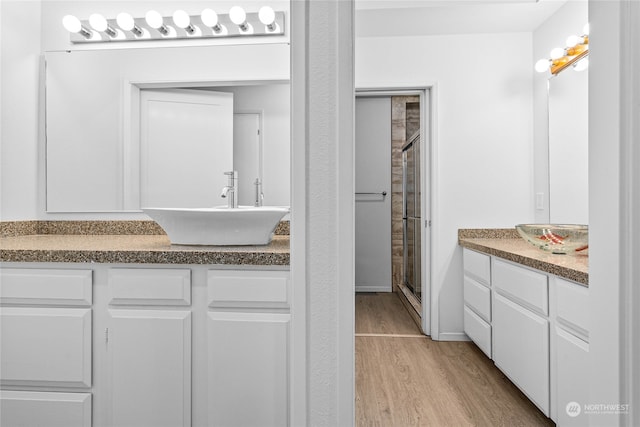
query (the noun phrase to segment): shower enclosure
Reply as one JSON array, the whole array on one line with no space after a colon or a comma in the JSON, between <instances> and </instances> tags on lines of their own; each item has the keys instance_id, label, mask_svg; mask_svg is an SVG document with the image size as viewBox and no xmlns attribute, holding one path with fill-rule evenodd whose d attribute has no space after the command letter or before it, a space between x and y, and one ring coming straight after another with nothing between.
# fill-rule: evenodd
<instances>
[{"instance_id":1,"label":"shower enclosure","mask_svg":"<svg viewBox=\"0 0 640 427\"><path fill-rule=\"evenodd\" d=\"M416 131L402 148L403 173L403 263L405 295L411 300L411 295L407 295L407 289L417 301L409 301L415 304L420 304L422 295L421 282L421 215L420 208L421 204L420 173L420 132Z\"/></svg>"}]
</instances>

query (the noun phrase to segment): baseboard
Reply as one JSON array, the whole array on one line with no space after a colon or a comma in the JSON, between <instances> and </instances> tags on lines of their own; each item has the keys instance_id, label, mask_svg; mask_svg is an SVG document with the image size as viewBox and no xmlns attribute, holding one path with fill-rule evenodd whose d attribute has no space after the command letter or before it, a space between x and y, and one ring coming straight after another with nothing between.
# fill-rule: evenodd
<instances>
[{"instance_id":1,"label":"baseboard","mask_svg":"<svg viewBox=\"0 0 640 427\"><path fill-rule=\"evenodd\" d=\"M459 333L451 332L440 332L438 336L438 341L471 341L467 335L463 332L457 332Z\"/></svg>"},{"instance_id":2,"label":"baseboard","mask_svg":"<svg viewBox=\"0 0 640 427\"><path fill-rule=\"evenodd\" d=\"M356 285L355 288L355 292L392 292L392 286L390 285L359 285L361 286Z\"/></svg>"}]
</instances>

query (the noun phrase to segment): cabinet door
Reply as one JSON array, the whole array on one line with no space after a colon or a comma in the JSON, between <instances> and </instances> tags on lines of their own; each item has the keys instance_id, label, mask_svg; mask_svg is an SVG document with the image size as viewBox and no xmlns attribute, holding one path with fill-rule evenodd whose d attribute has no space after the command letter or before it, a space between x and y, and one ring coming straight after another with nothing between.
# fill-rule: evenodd
<instances>
[{"instance_id":1,"label":"cabinet door","mask_svg":"<svg viewBox=\"0 0 640 427\"><path fill-rule=\"evenodd\" d=\"M19 426L74 427L91 427L91 393L83 393L41 392L23 391L0 391L0 425L8 427Z\"/></svg>"},{"instance_id":2,"label":"cabinet door","mask_svg":"<svg viewBox=\"0 0 640 427\"><path fill-rule=\"evenodd\" d=\"M278 313L248 313L210 312L208 318L209 402L209 425L230 427L235 426L249 427L288 426L288 376L288 347L290 315Z\"/></svg>"},{"instance_id":3,"label":"cabinet door","mask_svg":"<svg viewBox=\"0 0 640 427\"><path fill-rule=\"evenodd\" d=\"M580 412L584 404L589 403L589 344L560 328L555 327L556 349L556 365L557 415L557 426L582 426L588 424L588 416Z\"/></svg>"},{"instance_id":4,"label":"cabinet door","mask_svg":"<svg viewBox=\"0 0 640 427\"><path fill-rule=\"evenodd\" d=\"M111 426L161 427L189 426L191 422L191 313L186 311L134 310L110 310L110 322L107 349L110 365L110 394L111 409L110 414Z\"/></svg>"},{"instance_id":5,"label":"cabinet door","mask_svg":"<svg viewBox=\"0 0 640 427\"><path fill-rule=\"evenodd\" d=\"M35 386L78 387L87 388L91 386L91 310L76 308L36 308L2 307L0 311L0 346L2 350L0 361L0 381L3 386Z\"/></svg>"},{"instance_id":6,"label":"cabinet door","mask_svg":"<svg viewBox=\"0 0 640 427\"><path fill-rule=\"evenodd\" d=\"M550 400L549 393L549 322L545 319L496 293L494 303L492 328L493 336L493 356L495 364L548 416Z\"/></svg>"}]
</instances>

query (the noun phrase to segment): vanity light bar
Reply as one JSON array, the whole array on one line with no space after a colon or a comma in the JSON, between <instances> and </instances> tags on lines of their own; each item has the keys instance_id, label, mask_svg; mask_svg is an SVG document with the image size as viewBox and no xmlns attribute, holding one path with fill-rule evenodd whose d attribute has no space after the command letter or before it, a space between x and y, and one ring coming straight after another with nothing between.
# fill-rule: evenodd
<instances>
[{"instance_id":1,"label":"vanity light bar","mask_svg":"<svg viewBox=\"0 0 640 427\"><path fill-rule=\"evenodd\" d=\"M268 6L262 8L259 13L246 13L241 9L233 9L227 14L217 14L210 9L205 9L201 15L189 15L183 11L177 11L171 16L163 16L151 10L146 17L135 18L126 13L122 13L116 18L100 20L100 26L93 26L90 19L81 20L70 15L65 16L63 22L70 34L71 43L89 43L119 41L160 40L217 38L252 36L261 36L284 35L284 11L275 11ZM212 23L212 17L217 18L217 22ZM67 25L70 21L74 25ZM94 15L93 24L96 20ZM241 23L239 17L243 18Z\"/></svg>"},{"instance_id":2,"label":"vanity light bar","mask_svg":"<svg viewBox=\"0 0 640 427\"><path fill-rule=\"evenodd\" d=\"M583 36L578 36L572 35L567 39L565 48L555 48L550 51L550 59L544 58L536 62L535 66L535 70L541 73L550 70L551 74L556 75L573 64L576 71L581 71L587 67L588 63L586 57L589 53L589 24L586 24L583 29ZM577 63L585 58L580 64Z\"/></svg>"}]
</instances>

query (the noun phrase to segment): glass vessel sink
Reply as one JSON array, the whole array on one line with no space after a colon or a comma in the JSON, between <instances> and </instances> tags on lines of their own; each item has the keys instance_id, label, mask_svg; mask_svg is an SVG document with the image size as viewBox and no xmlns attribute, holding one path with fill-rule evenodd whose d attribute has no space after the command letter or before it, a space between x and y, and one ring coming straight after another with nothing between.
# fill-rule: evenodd
<instances>
[{"instance_id":1,"label":"glass vessel sink","mask_svg":"<svg viewBox=\"0 0 640 427\"><path fill-rule=\"evenodd\" d=\"M289 207L275 207L265 206L259 207L241 206L237 208L225 207L201 208L142 208L142 210L162 227L167 234L172 244L191 245L265 245L270 243L275 229L282 218L291 211Z\"/></svg>"},{"instance_id":2,"label":"glass vessel sink","mask_svg":"<svg viewBox=\"0 0 640 427\"><path fill-rule=\"evenodd\" d=\"M517 231L521 237L538 248L556 254L586 253L588 247L588 225L550 224L520 224L515 226Z\"/></svg>"}]
</instances>

